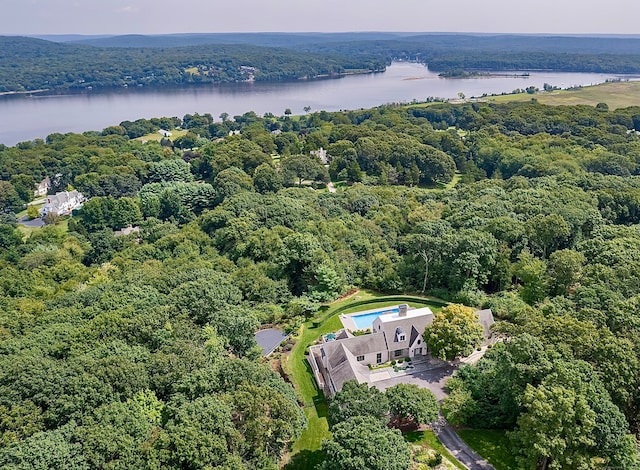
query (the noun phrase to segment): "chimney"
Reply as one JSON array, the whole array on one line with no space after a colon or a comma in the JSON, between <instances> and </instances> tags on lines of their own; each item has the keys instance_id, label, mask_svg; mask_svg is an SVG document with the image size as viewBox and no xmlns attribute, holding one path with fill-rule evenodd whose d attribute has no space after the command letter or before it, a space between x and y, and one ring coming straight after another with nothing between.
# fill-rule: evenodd
<instances>
[{"instance_id":1,"label":"chimney","mask_svg":"<svg viewBox=\"0 0 640 470\"><path fill-rule=\"evenodd\" d=\"M406 304L402 304L400 305L399 306L399 317L406 317L408 309L408 305Z\"/></svg>"}]
</instances>

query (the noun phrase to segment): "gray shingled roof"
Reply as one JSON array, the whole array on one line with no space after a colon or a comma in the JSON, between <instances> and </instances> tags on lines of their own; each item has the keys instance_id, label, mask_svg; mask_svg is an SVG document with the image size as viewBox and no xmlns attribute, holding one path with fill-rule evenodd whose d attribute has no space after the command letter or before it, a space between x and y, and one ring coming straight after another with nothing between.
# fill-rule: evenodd
<instances>
[{"instance_id":1,"label":"gray shingled roof","mask_svg":"<svg viewBox=\"0 0 640 470\"><path fill-rule=\"evenodd\" d=\"M374 333L365 335L347 338L336 341L327 342L323 345L331 366L334 367L345 360L338 346L342 345L354 356L364 355L370 353L386 351L387 347L385 339L382 333Z\"/></svg>"},{"instance_id":2,"label":"gray shingled roof","mask_svg":"<svg viewBox=\"0 0 640 470\"><path fill-rule=\"evenodd\" d=\"M479 323L483 326L485 339L489 339L491 336L491 332L490 328L495 322L491 309L485 309L474 312L478 317Z\"/></svg>"},{"instance_id":3,"label":"gray shingled roof","mask_svg":"<svg viewBox=\"0 0 640 470\"><path fill-rule=\"evenodd\" d=\"M396 320L382 323L382 330L386 335L389 341L388 348L391 351L401 349L409 348L413 341L415 341L416 335L414 335L412 330L415 329L417 334L423 334L426 326L432 323L434 316L432 315L423 315L416 317L400 318ZM405 333L405 341L397 341L397 332L398 328L402 329Z\"/></svg>"},{"instance_id":4,"label":"gray shingled roof","mask_svg":"<svg viewBox=\"0 0 640 470\"><path fill-rule=\"evenodd\" d=\"M368 367L358 363L355 357L342 345L342 354L345 359L345 361L340 364L335 368L330 371L331 379L336 389L337 390L341 390L344 383L349 380L356 380L360 383L367 381Z\"/></svg>"},{"instance_id":5,"label":"gray shingled roof","mask_svg":"<svg viewBox=\"0 0 640 470\"><path fill-rule=\"evenodd\" d=\"M491 326L496 322L493 318L493 313L490 308L483 310L479 310L474 313L478 316L478 321L484 329L484 334L485 340L491 336Z\"/></svg>"}]
</instances>

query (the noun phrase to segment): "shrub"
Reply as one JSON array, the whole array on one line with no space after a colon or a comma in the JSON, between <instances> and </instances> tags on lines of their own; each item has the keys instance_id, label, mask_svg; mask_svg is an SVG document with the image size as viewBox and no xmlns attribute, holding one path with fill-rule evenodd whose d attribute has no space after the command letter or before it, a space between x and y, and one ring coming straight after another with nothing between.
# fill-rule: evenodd
<instances>
[{"instance_id":1,"label":"shrub","mask_svg":"<svg viewBox=\"0 0 640 470\"><path fill-rule=\"evenodd\" d=\"M427 462L430 467L436 467L441 464L443 459L442 455L438 452L436 452L429 460L428 462Z\"/></svg>"},{"instance_id":2,"label":"shrub","mask_svg":"<svg viewBox=\"0 0 640 470\"><path fill-rule=\"evenodd\" d=\"M408 357L404 359L404 362L411 362L411 358Z\"/></svg>"},{"instance_id":3,"label":"shrub","mask_svg":"<svg viewBox=\"0 0 640 470\"><path fill-rule=\"evenodd\" d=\"M396 364L396 360L392 360L391 363L392 366L395 366Z\"/></svg>"},{"instance_id":4,"label":"shrub","mask_svg":"<svg viewBox=\"0 0 640 470\"><path fill-rule=\"evenodd\" d=\"M27 208L27 215L30 220L36 219L40 217L40 213L38 209L33 205L29 205Z\"/></svg>"}]
</instances>

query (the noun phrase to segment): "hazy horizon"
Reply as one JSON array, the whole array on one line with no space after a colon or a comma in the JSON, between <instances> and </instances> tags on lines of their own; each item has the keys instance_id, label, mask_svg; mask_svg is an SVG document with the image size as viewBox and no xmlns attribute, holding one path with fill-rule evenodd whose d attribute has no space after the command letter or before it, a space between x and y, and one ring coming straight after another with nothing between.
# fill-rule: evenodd
<instances>
[{"instance_id":1,"label":"hazy horizon","mask_svg":"<svg viewBox=\"0 0 640 470\"><path fill-rule=\"evenodd\" d=\"M269 2L254 0L238 0L232 4L227 2L196 0L185 0L178 6L175 1L161 0L55 0L24 0L3 6L3 14L0 18L0 35L103 35L274 32L435 32L565 35L640 35L637 19L640 15L640 3L626 0L610 0L604 9L601 2L593 0L570 0L563 2L552 0L541 0L534 4L518 5L506 0L452 0L445 4L424 0L399 0L395 2L384 0L353 0L349 1L327 0L321 3L294 2L290 0L273 0Z\"/></svg>"}]
</instances>

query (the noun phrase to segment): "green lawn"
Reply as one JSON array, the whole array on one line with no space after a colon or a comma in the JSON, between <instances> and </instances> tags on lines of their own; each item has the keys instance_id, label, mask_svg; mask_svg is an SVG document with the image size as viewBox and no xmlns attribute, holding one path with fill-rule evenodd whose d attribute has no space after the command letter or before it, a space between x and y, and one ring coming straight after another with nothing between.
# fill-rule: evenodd
<instances>
[{"instance_id":1,"label":"green lawn","mask_svg":"<svg viewBox=\"0 0 640 470\"><path fill-rule=\"evenodd\" d=\"M434 432L429 430L430 431L421 431L411 432L404 435L406 441L412 444L417 444L427 448L432 449L439 453L443 456L443 463L445 458L451 467L457 468L461 470L466 470L465 466L458 462L456 458L450 454L448 450L441 444Z\"/></svg>"},{"instance_id":2,"label":"green lawn","mask_svg":"<svg viewBox=\"0 0 640 470\"><path fill-rule=\"evenodd\" d=\"M22 234L23 234L23 238L26 239L30 237L32 233L42 229L42 227L28 227L20 224L19 223L17 227ZM68 232L68 225L70 218L65 216L56 226L60 228L64 232Z\"/></svg>"},{"instance_id":3,"label":"green lawn","mask_svg":"<svg viewBox=\"0 0 640 470\"><path fill-rule=\"evenodd\" d=\"M320 326L314 327L314 319L301 326L296 343L289 356L285 366L295 385L300 396L304 403L305 411L308 421L308 427L294 444L292 461L286 468L291 470L296 469L313 468L314 462L322 461L322 456L319 450L323 439L331 438L326 417L327 405L322 391L318 388L309 365L305 358L305 349L322 335L342 328L338 313L348 313L406 303L415 307L429 306L436 312L444 303L436 299L423 298L412 296L385 296L384 294L363 290L348 298L334 303L322 309L315 320Z\"/></svg>"},{"instance_id":4,"label":"green lawn","mask_svg":"<svg viewBox=\"0 0 640 470\"><path fill-rule=\"evenodd\" d=\"M506 431L498 430L466 429L457 431L460 436L467 444L488 461L498 470L515 470L519 468L514 456L510 449L511 447L510 442L506 435Z\"/></svg>"}]
</instances>

